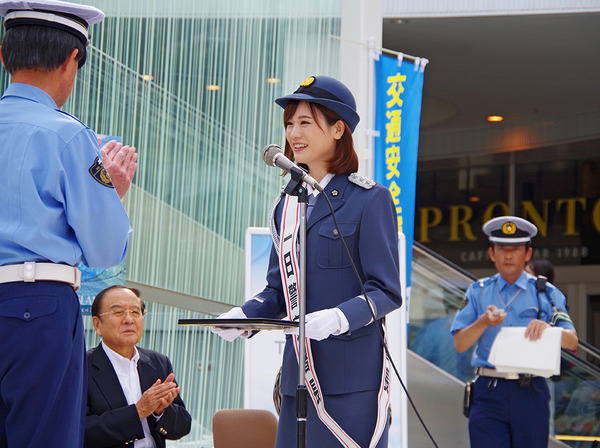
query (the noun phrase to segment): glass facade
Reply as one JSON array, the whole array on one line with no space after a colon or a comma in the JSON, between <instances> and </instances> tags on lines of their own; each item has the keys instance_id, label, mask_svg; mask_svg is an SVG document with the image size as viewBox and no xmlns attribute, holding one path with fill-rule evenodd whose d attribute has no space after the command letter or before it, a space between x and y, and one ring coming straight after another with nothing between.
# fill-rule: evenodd
<instances>
[{"instance_id":1,"label":"glass facade","mask_svg":"<svg viewBox=\"0 0 600 448\"><path fill-rule=\"evenodd\" d=\"M284 144L282 111L272 100L295 90L304 78L317 74L340 77L339 43L342 0L307 0L301 4L268 0L259 1L227 0L213 2L203 0L80 0L100 8L108 15L102 24L94 26L86 64L78 73L74 90L63 110L75 115L98 133L120 137L123 143L138 147L138 172L124 202L134 229L126 264L128 281L234 305L244 302L244 236L247 226L266 226L271 203L284 181L277 170L262 163L260 150L269 143ZM243 406L243 342L226 343L203 328L178 326L179 318L208 317L173 306L160 305L146 300L149 310L141 346L162 352L171 358L181 394L194 420L192 433L176 444L181 446L212 447L212 415L216 409ZM85 316L87 347L98 345L89 316ZM0 71L0 88L4 90L10 81L6 72Z\"/></svg>"},{"instance_id":2,"label":"glass facade","mask_svg":"<svg viewBox=\"0 0 600 448\"><path fill-rule=\"evenodd\" d=\"M215 4L193 1L132 2L88 1L107 12L107 20L94 28L89 60L79 77L74 91L66 108L99 133L120 136L124 143L138 146L139 166L135 181L136 188L125 200L135 230L128 259L128 280L237 305L243 298L243 234L248 226L265 226L271 203L282 182L277 172L261 162L261 149L269 143L283 144L282 114L274 99L295 89L304 78L316 72L338 76L339 40L330 36L340 36L340 2L315 2L309 14L303 15L276 2L256 2L228 1Z\"/></svg>"}]
</instances>

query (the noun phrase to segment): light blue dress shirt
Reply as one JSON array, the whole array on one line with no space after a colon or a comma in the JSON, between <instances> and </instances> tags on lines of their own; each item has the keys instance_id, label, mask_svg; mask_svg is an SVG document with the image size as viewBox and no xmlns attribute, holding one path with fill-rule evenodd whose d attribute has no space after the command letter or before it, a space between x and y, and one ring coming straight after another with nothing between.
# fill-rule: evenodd
<instances>
[{"instance_id":1,"label":"light blue dress shirt","mask_svg":"<svg viewBox=\"0 0 600 448\"><path fill-rule=\"evenodd\" d=\"M501 325L487 328L479 339L473 355L472 363L473 367L495 367L487 361L492 344L497 334L502 326L514 326L527 327L532 320L537 319L538 310L541 306L542 313L539 319L548 323L554 311L550 303L550 297L558 310L566 311L566 298L553 284L547 284L547 295L543 292L539 294L539 303L536 293L536 277L523 272L513 285L506 282L500 274L479 280L471 285L466 293L462 309L458 311L451 330L452 334L470 325L486 312L488 306L493 305L505 311L507 316ZM559 319L557 326L569 329L574 329L574 325Z\"/></svg>"},{"instance_id":2,"label":"light blue dress shirt","mask_svg":"<svg viewBox=\"0 0 600 448\"><path fill-rule=\"evenodd\" d=\"M131 231L128 217L114 188L99 181L91 172L97 172L101 157L96 136L89 128L72 116L59 110L51 97L45 91L27 84L11 83L0 100L0 177L3 187L0 196L0 265L18 264L27 261L60 263L75 265L80 261L93 268L105 268L117 265L124 260Z\"/></svg>"}]
</instances>

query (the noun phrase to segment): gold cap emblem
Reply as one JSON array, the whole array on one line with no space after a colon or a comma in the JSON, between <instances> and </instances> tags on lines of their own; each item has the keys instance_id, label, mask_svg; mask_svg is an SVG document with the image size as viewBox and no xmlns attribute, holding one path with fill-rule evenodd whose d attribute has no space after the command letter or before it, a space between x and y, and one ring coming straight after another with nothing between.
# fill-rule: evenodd
<instances>
[{"instance_id":1,"label":"gold cap emblem","mask_svg":"<svg viewBox=\"0 0 600 448\"><path fill-rule=\"evenodd\" d=\"M310 86L315 81L315 77L313 76L311 76L307 78L299 85L302 87Z\"/></svg>"},{"instance_id":2,"label":"gold cap emblem","mask_svg":"<svg viewBox=\"0 0 600 448\"><path fill-rule=\"evenodd\" d=\"M501 229L503 233L503 234L510 235L516 234L515 233L517 229L516 225L512 222L508 221L509 222L504 223Z\"/></svg>"}]
</instances>

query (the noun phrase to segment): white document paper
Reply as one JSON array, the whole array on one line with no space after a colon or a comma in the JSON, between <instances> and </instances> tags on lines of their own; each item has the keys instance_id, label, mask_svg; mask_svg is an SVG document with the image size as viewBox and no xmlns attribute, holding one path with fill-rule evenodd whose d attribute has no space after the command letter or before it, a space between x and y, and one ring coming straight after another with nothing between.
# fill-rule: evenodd
<instances>
[{"instance_id":1,"label":"white document paper","mask_svg":"<svg viewBox=\"0 0 600 448\"><path fill-rule=\"evenodd\" d=\"M562 329L557 327L548 328L543 331L541 339L534 341L525 338L526 327L502 327L496 337L491 348L488 361L495 366L498 372L512 372L530 374L545 377L560 374L561 346Z\"/></svg>"}]
</instances>

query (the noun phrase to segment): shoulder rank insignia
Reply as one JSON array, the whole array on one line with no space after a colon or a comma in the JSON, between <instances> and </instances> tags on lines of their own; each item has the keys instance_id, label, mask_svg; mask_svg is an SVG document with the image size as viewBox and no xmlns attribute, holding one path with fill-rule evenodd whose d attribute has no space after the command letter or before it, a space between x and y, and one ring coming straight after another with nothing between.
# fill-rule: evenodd
<instances>
[{"instance_id":1,"label":"shoulder rank insignia","mask_svg":"<svg viewBox=\"0 0 600 448\"><path fill-rule=\"evenodd\" d=\"M362 176L357 173L353 173L348 176L349 181L365 189L370 189L377 184L375 181L366 177Z\"/></svg>"},{"instance_id":2,"label":"shoulder rank insignia","mask_svg":"<svg viewBox=\"0 0 600 448\"><path fill-rule=\"evenodd\" d=\"M112 182L108 173L105 168L102 164L100 157L96 157L93 164L89 169L89 171L93 178L101 184L105 186L110 188L114 188Z\"/></svg>"},{"instance_id":3,"label":"shoulder rank insignia","mask_svg":"<svg viewBox=\"0 0 600 448\"><path fill-rule=\"evenodd\" d=\"M461 304L459 308L459 310L461 310L469 303L469 299L467 298L465 298Z\"/></svg>"}]
</instances>

